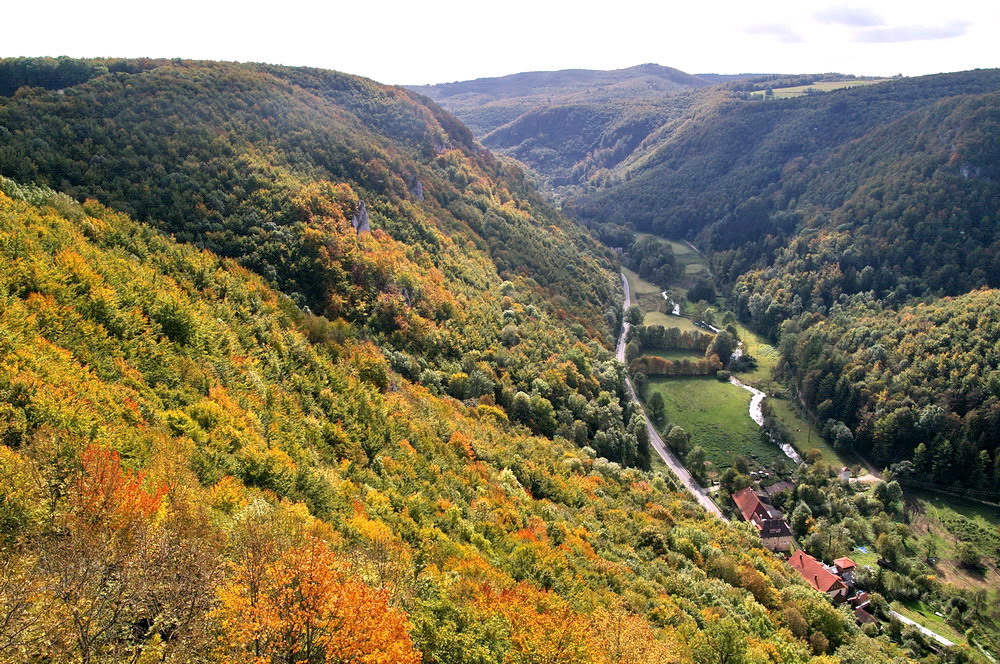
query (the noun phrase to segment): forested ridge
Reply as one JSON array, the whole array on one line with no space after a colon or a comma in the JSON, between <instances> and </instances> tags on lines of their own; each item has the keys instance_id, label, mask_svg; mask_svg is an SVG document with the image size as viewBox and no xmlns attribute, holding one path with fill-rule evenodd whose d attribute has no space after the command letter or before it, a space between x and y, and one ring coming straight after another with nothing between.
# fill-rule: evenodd
<instances>
[{"instance_id":1,"label":"forested ridge","mask_svg":"<svg viewBox=\"0 0 1000 664\"><path fill-rule=\"evenodd\" d=\"M516 168L505 166L474 144L468 130L436 106L405 91L336 72L251 65L163 61L93 61L90 80L60 91L23 87L14 97L0 98L0 171L24 182L46 183L77 198L94 197L187 241L239 260L313 313L337 321L338 334L361 334L385 347L396 370L430 388L463 399L488 399L544 435L560 434L596 448L604 457L641 464L646 453L619 401L624 395L611 358L600 345L609 343L619 315L608 254L538 196ZM22 60L15 71L51 68L53 77L64 61Z\"/></svg>"},{"instance_id":2,"label":"forested ridge","mask_svg":"<svg viewBox=\"0 0 1000 664\"><path fill-rule=\"evenodd\" d=\"M528 165L552 185L559 188L598 181L638 149L644 140L664 124L689 112L703 97L684 93L711 87L709 82L669 67L646 64L613 71L571 70L551 72L531 72L502 77L424 86L412 86L414 90L429 96L462 119L489 148L513 157Z\"/></svg>"}]
</instances>

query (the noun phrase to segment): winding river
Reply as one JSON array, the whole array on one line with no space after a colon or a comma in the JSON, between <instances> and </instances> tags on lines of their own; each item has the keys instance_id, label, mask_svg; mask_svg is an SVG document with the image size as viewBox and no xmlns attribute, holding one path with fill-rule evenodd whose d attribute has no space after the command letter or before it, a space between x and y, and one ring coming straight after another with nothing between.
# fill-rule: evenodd
<instances>
[{"instance_id":1,"label":"winding river","mask_svg":"<svg viewBox=\"0 0 1000 664\"><path fill-rule=\"evenodd\" d=\"M748 391L753 395L750 402L749 409L750 418L759 426L763 426L764 420L762 409L763 400L766 398L766 393L742 382L734 376L728 381L732 384ZM774 441L782 451L782 452L797 464L803 463L802 458L790 444Z\"/></svg>"}]
</instances>

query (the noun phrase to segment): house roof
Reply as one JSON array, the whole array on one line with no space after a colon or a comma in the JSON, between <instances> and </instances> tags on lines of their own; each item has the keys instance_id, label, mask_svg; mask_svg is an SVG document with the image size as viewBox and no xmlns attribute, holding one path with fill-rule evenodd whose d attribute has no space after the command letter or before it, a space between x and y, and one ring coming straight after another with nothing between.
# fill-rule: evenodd
<instances>
[{"instance_id":1,"label":"house roof","mask_svg":"<svg viewBox=\"0 0 1000 664\"><path fill-rule=\"evenodd\" d=\"M792 534L788 525L783 519L764 519L754 518L752 521L759 531L762 538L763 539L791 536Z\"/></svg>"},{"instance_id":2,"label":"house roof","mask_svg":"<svg viewBox=\"0 0 1000 664\"><path fill-rule=\"evenodd\" d=\"M848 557L843 557L835 560L834 563L835 566L838 570L843 571L855 568L856 564L853 560Z\"/></svg>"},{"instance_id":3,"label":"house roof","mask_svg":"<svg viewBox=\"0 0 1000 664\"><path fill-rule=\"evenodd\" d=\"M789 481L781 481L763 488L763 490L770 498L783 491L793 489L795 485Z\"/></svg>"},{"instance_id":4,"label":"house roof","mask_svg":"<svg viewBox=\"0 0 1000 664\"><path fill-rule=\"evenodd\" d=\"M770 506L765 504L758 495L752 488L748 487L732 494L732 499L746 521L750 521L755 514L765 518L769 516L768 511Z\"/></svg>"},{"instance_id":5,"label":"house roof","mask_svg":"<svg viewBox=\"0 0 1000 664\"><path fill-rule=\"evenodd\" d=\"M823 566L818 560L801 550L797 550L788 560L789 564L798 571L805 580L816 589L826 593L832 591L847 588L842 580Z\"/></svg>"},{"instance_id":6,"label":"house roof","mask_svg":"<svg viewBox=\"0 0 1000 664\"><path fill-rule=\"evenodd\" d=\"M873 623L876 622L876 618L863 608L859 607L855 608L853 612L855 616L857 621L861 624Z\"/></svg>"}]
</instances>

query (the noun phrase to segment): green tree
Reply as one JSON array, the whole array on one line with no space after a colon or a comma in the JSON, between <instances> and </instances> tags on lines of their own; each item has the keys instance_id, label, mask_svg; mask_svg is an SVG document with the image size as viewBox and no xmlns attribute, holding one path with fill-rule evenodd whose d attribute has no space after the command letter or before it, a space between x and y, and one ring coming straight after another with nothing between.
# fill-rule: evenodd
<instances>
[{"instance_id":1,"label":"green tree","mask_svg":"<svg viewBox=\"0 0 1000 664\"><path fill-rule=\"evenodd\" d=\"M690 435L681 427L674 425L670 429L665 438L666 443L670 449L683 458L688 454L690 443Z\"/></svg>"},{"instance_id":2,"label":"green tree","mask_svg":"<svg viewBox=\"0 0 1000 664\"><path fill-rule=\"evenodd\" d=\"M644 372L638 371L633 375L632 382L638 396L641 400L645 400L648 392L648 378Z\"/></svg>"},{"instance_id":3,"label":"green tree","mask_svg":"<svg viewBox=\"0 0 1000 664\"><path fill-rule=\"evenodd\" d=\"M812 518L813 513L809 505L802 501L800 501L793 511L790 524L794 533L798 537L803 537L807 532L809 527L809 523Z\"/></svg>"},{"instance_id":4,"label":"green tree","mask_svg":"<svg viewBox=\"0 0 1000 664\"><path fill-rule=\"evenodd\" d=\"M727 617L714 620L701 632L695 640L691 651L692 657L697 664L742 664L745 659L747 648L746 632L733 618Z\"/></svg>"},{"instance_id":5,"label":"green tree","mask_svg":"<svg viewBox=\"0 0 1000 664\"><path fill-rule=\"evenodd\" d=\"M688 453L685 459L687 467L694 477L700 481L704 480L705 472L706 454L703 448L696 444Z\"/></svg>"},{"instance_id":6,"label":"green tree","mask_svg":"<svg viewBox=\"0 0 1000 664\"><path fill-rule=\"evenodd\" d=\"M656 390L650 397L648 403L650 416L654 423L658 425L663 425L665 422L665 403L662 394Z\"/></svg>"},{"instance_id":7,"label":"green tree","mask_svg":"<svg viewBox=\"0 0 1000 664\"><path fill-rule=\"evenodd\" d=\"M981 553L974 543L965 541L959 543L956 549L956 558L962 566L971 569L978 569L982 567L981 558Z\"/></svg>"}]
</instances>

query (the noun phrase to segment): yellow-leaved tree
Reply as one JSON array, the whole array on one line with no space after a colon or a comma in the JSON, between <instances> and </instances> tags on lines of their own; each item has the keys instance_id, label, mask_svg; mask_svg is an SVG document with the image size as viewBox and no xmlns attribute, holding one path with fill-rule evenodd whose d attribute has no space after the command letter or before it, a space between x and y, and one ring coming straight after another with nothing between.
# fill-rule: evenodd
<instances>
[{"instance_id":1,"label":"yellow-leaved tree","mask_svg":"<svg viewBox=\"0 0 1000 664\"><path fill-rule=\"evenodd\" d=\"M234 566L231 577L217 588L217 605L213 614L219 625L219 651L222 661L231 663L362 664L418 664L422 657L413 647L405 614L390 607L386 593L349 578L343 563L323 540L310 535L303 543L289 548L268 563L260 565L251 557L244 556L242 561Z\"/></svg>"}]
</instances>

